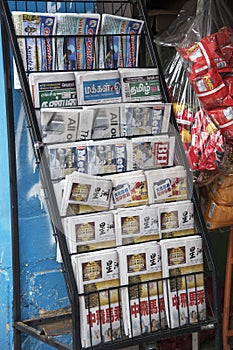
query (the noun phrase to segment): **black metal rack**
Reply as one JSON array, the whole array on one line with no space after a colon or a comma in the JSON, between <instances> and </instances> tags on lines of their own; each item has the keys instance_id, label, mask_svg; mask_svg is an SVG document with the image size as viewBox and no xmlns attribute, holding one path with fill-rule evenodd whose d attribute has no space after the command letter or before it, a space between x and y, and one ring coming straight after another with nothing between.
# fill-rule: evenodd
<instances>
[{"instance_id":1,"label":"black metal rack","mask_svg":"<svg viewBox=\"0 0 233 350\"><path fill-rule=\"evenodd\" d=\"M16 10L42 12L48 12L50 2L38 0L34 2L28 1L10 1L0 0L0 7L2 38L2 45L5 73L5 94L6 94L10 159L12 216L14 291L14 345L16 349L21 349L21 334L27 334L58 349L71 349L68 345L56 339L56 335L61 335L69 330L72 334L72 349L77 350L82 349L80 338L79 313L79 297L72 267L70 254L69 254L58 208L57 208L55 196L48 166L44 152L44 148L28 84L27 75L21 56L18 43L18 39L15 33L10 11ZM17 193L15 184L17 183L15 152L14 105L12 94L12 73L9 64L11 56L12 51L17 66L21 88L21 94L26 114L28 128L34 150L36 160L39 166L41 182L47 199L47 205L55 238L59 244L63 262L63 271L71 308L62 312L52 312L45 317L34 318L27 320L22 320L21 315L20 292L20 246L19 241ZM206 296L208 316L205 320L199 320L194 324L189 324L172 329L167 328L145 334L141 332L139 336L128 338L121 334L119 339L112 338L108 343L102 343L96 346L91 346L90 349L117 349L133 345L202 331L215 328L216 349L222 350L221 321L221 309L218 286L218 278L215 263L204 220L202 216L197 195L192 183L192 175L187 163L181 140L177 136L176 143L176 149L177 155L186 168L189 175L189 187L195 207L197 232L201 232L205 249L206 267L211 278L213 299L208 298L208 289L206 285ZM147 20L146 11L143 1L139 0L105 1L100 0L94 1L86 1L58 2L63 4L63 12L78 12L79 5L82 4L84 14L90 5L100 13L108 13L122 16L138 18L144 20L144 27L141 36L141 41L139 57L139 67L157 67L160 72L162 94L164 102L169 102L169 97L159 57L153 40L153 36ZM173 114L171 120L172 129L176 130L176 123ZM55 12L59 11L57 2L53 2ZM91 299L91 294L84 296ZM169 283L164 278L163 283Z\"/></svg>"}]
</instances>

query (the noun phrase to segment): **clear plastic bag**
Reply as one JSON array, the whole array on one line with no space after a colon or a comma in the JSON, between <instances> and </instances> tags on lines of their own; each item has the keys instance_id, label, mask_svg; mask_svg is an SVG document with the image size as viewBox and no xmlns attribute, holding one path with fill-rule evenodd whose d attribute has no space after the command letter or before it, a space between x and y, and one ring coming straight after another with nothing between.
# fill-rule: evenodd
<instances>
[{"instance_id":1,"label":"clear plastic bag","mask_svg":"<svg viewBox=\"0 0 233 350\"><path fill-rule=\"evenodd\" d=\"M231 173L232 167L230 156L233 139L233 76L232 72L233 64L233 16L225 3L215 0L203 1L205 0L195 1L189 0L182 9L175 20L167 30L155 38L156 44L160 46L160 53L173 49L174 53L173 58L164 68L166 81L168 86L173 107L180 133L190 164L196 176L196 183L205 184L211 182L217 173Z\"/></svg>"}]
</instances>

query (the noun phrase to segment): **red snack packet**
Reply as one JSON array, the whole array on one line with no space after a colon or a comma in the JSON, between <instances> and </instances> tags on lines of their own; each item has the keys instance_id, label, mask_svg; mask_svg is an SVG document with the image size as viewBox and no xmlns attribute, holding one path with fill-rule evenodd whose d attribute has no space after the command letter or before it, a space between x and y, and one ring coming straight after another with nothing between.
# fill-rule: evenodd
<instances>
[{"instance_id":1,"label":"red snack packet","mask_svg":"<svg viewBox=\"0 0 233 350\"><path fill-rule=\"evenodd\" d=\"M217 108L213 110L208 111L208 114L211 119L220 130L224 136L228 139L233 139L233 103L232 106L231 106L224 108Z\"/></svg>"},{"instance_id":2,"label":"red snack packet","mask_svg":"<svg viewBox=\"0 0 233 350\"><path fill-rule=\"evenodd\" d=\"M201 161L205 152L206 147L211 135L217 132L217 129L211 120L208 116L203 110L199 110L195 115L195 121L194 123L191 131L192 135L192 144L188 152L188 156L190 164L193 170L199 170ZM208 166L208 164L205 165Z\"/></svg>"},{"instance_id":3,"label":"red snack packet","mask_svg":"<svg viewBox=\"0 0 233 350\"><path fill-rule=\"evenodd\" d=\"M221 50L220 49L217 38L221 39L220 38L224 36L224 32L218 32L205 37L200 41L199 46L200 47L202 51L204 56L207 57L210 62L209 65L211 67L216 68L219 73L224 73L231 72L231 67L229 63L224 56ZM229 36L226 42L230 43L229 40ZM225 42L223 39L220 41Z\"/></svg>"},{"instance_id":4,"label":"red snack packet","mask_svg":"<svg viewBox=\"0 0 233 350\"><path fill-rule=\"evenodd\" d=\"M204 55L198 43L194 43L189 46L190 47L184 48L178 48L177 50L179 54L185 63L185 67L187 71L187 75L199 76L200 75L206 74L210 68L210 59L208 56L208 54Z\"/></svg>"},{"instance_id":5,"label":"red snack packet","mask_svg":"<svg viewBox=\"0 0 233 350\"><path fill-rule=\"evenodd\" d=\"M233 43L233 29L229 27L222 27L216 34L216 40L218 45L220 49L220 50L225 46L230 44Z\"/></svg>"},{"instance_id":6,"label":"red snack packet","mask_svg":"<svg viewBox=\"0 0 233 350\"><path fill-rule=\"evenodd\" d=\"M228 94L231 96L233 96L233 74L227 74L223 76L223 81L226 86L228 89ZM232 50L232 55L233 53L233 52ZM233 46L232 49L233 50Z\"/></svg>"},{"instance_id":7,"label":"red snack packet","mask_svg":"<svg viewBox=\"0 0 233 350\"><path fill-rule=\"evenodd\" d=\"M221 133L220 130L219 130L214 133L211 134L208 139L201 157L200 156L199 167L199 171L206 170L216 170L220 166L223 161L225 153L225 141L224 137Z\"/></svg>"},{"instance_id":8,"label":"red snack packet","mask_svg":"<svg viewBox=\"0 0 233 350\"><path fill-rule=\"evenodd\" d=\"M195 78L190 77L190 81L197 96L202 104L204 109L212 109L219 106L228 106L233 105L233 100L228 93L228 89L226 85L225 85L221 76L216 69L212 68L203 76Z\"/></svg>"}]
</instances>

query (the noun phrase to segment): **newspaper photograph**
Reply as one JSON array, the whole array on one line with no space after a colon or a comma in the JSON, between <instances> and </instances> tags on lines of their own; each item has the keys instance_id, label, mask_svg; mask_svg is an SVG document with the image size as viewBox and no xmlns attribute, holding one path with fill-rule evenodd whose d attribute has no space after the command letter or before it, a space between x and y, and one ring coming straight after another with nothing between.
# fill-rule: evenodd
<instances>
[{"instance_id":1,"label":"newspaper photograph","mask_svg":"<svg viewBox=\"0 0 233 350\"><path fill-rule=\"evenodd\" d=\"M131 143L130 140L119 138L120 139L98 141L94 141L93 143L88 145L87 151L88 163L88 173L94 175L101 175L115 173L121 173L127 171L129 168L129 163L130 159L128 154L129 154L130 147Z\"/></svg>"}]
</instances>

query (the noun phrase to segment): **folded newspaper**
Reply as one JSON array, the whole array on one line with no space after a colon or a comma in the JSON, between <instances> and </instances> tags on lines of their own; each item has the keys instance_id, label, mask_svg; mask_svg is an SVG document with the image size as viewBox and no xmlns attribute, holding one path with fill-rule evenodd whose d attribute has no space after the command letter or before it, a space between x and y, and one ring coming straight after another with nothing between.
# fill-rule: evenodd
<instances>
[{"instance_id":1,"label":"folded newspaper","mask_svg":"<svg viewBox=\"0 0 233 350\"><path fill-rule=\"evenodd\" d=\"M122 302L123 316L125 328L125 333L131 337L140 336L141 334L155 332L164 328L166 322L165 318L164 301L162 281L161 250L159 243L154 242L153 244L149 243L144 243L126 246L124 246L117 248L119 254L120 272L120 277L121 285L129 285L122 288Z\"/></svg>"},{"instance_id":2,"label":"folded newspaper","mask_svg":"<svg viewBox=\"0 0 233 350\"><path fill-rule=\"evenodd\" d=\"M61 210L61 216L72 215L72 206L82 206L82 205L95 208L100 211L108 210L110 205L110 200L112 187L112 183L110 180L81 173L75 172L73 174L67 175L65 179L64 192L62 197Z\"/></svg>"},{"instance_id":3,"label":"folded newspaper","mask_svg":"<svg viewBox=\"0 0 233 350\"><path fill-rule=\"evenodd\" d=\"M151 204L155 203L176 201L189 199L189 196L187 182L187 173L184 167L180 165L174 166L167 168L162 168L150 170L145 171L145 175L147 180L148 191L149 203Z\"/></svg>"},{"instance_id":4,"label":"folded newspaper","mask_svg":"<svg viewBox=\"0 0 233 350\"><path fill-rule=\"evenodd\" d=\"M127 171L129 167L129 159L128 154L130 146L130 141L122 138L118 139L93 141L70 142L50 145L47 146L47 156L52 180L64 178L66 175L76 171L92 175L101 175L115 173L121 173Z\"/></svg>"},{"instance_id":5,"label":"folded newspaper","mask_svg":"<svg viewBox=\"0 0 233 350\"><path fill-rule=\"evenodd\" d=\"M148 204L148 195L147 184L144 172L140 170L131 172L127 174L115 174L102 177L108 179L112 180L112 185L111 208L116 208L137 206L144 205Z\"/></svg>"},{"instance_id":6,"label":"folded newspaper","mask_svg":"<svg viewBox=\"0 0 233 350\"><path fill-rule=\"evenodd\" d=\"M121 112L121 136L134 136L151 135L163 133L167 133L169 124L171 108L171 103L146 102L142 103L124 103Z\"/></svg>"},{"instance_id":7,"label":"folded newspaper","mask_svg":"<svg viewBox=\"0 0 233 350\"><path fill-rule=\"evenodd\" d=\"M168 326L171 328L179 327L197 323L204 320L206 316L206 306L204 282L203 250L202 245L202 238L198 235L185 237L164 239L160 241L161 246L162 264L163 278L169 278L168 282L164 282L164 296L165 308L167 315Z\"/></svg>"},{"instance_id":8,"label":"folded newspaper","mask_svg":"<svg viewBox=\"0 0 233 350\"><path fill-rule=\"evenodd\" d=\"M159 231L158 216L158 205L153 205L149 206L139 206L135 208L118 208L115 212L116 236L117 246L158 240L160 237Z\"/></svg>"},{"instance_id":9,"label":"folded newspaper","mask_svg":"<svg viewBox=\"0 0 233 350\"><path fill-rule=\"evenodd\" d=\"M114 341L123 337L122 318L122 310L119 289L120 284L119 267L119 261L116 249L108 249L106 250L101 250L95 253L94 252L75 255L72 256L72 262L77 283L79 296L80 314L80 321L81 339L82 347L85 348Z\"/></svg>"},{"instance_id":10,"label":"folded newspaper","mask_svg":"<svg viewBox=\"0 0 233 350\"><path fill-rule=\"evenodd\" d=\"M54 69L54 56L55 58L54 42L52 37L55 33L56 25L56 15L49 13L26 12L16 11L12 11L12 19L15 29L16 35L19 36L17 39L24 67L26 74L35 71L50 71ZM14 65L14 82L15 88L20 88L16 67Z\"/></svg>"},{"instance_id":11,"label":"folded newspaper","mask_svg":"<svg viewBox=\"0 0 233 350\"><path fill-rule=\"evenodd\" d=\"M29 85L35 109L36 108L53 108L58 107L62 108L75 107L77 106L77 95L75 81L74 72L48 72L46 73L40 72L36 73L31 73L29 76Z\"/></svg>"},{"instance_id":12,"label":"folded newspaper","mask_svg":"<svg viewBox=\"0 0 233 350\"><path fill-rule=\"evenodd\" d=\"M75 77L77 90L78 102L79 105L90 105L102 103L116 103L122 101L122 96L120 78L119 74L117 70L110 70L108 71L95 71L75 72Z\"/></svg>"},{"instance_id":13,"label":"folded newspaper","mask_svg":"<svg viewBox=\"0 0 233 350\"><path fill-rule=\"evenodd\" d=\"M81 253L95 250L99 249L112 248L116 247L115 220L113 211L106 212L88 214L84 214L80 216L71 216L63 218L63 225L66 238L68 244L69 252L73 254L76 253Z\"/></svg>"},{"instance_id":14,"label":"folded newspaper","mask_svg":"<svg viewBox=\"0 0 233 350\"><path fill-rule=\"evenodd\" d=\"M79 122L79 118L81 109L70 109L68 110L64 108L41 108L40 113L40 122L42 141L47 144L50 143L54 143L72 141L76 141L77 137Z\"/></svg>"},{"instance_id":15,"label":"folded newspaper","mask_svg":"<svg viewBox=\"0 0 233 350\"><path fill-rule=\"evenodd\" d=\"M140 36L145 21L130 18L107 14L102 14L102 20L100 30L100 50L99 67L111 69L111 68L128 67L136 67L138 64L138 59L140 40Z\"/></svg>"},{"instance_id":16,"label":"folded newspaper","mask_svg":"<svg viewBox=\"0 0 233 350\"><path fill-rule=\"evenodd\" d=\"M97 48L97 36L100 20L100 15L96 13L91 14L91 13L76 14L68 13L57 13L56 39L55 43L56 49L56 70L78 70L85 69L89 70L94 68L97 54L96 52Z\"/></svg>"},{"instance_id":17,"label":"folded newspaper","mask_svg":"<svg viewBox=\"0 0 233 350\"><path fill-rule=\"evenodd\" d=\"M185 201L181 201L174 203L162 203L158 205L159 229L160 235L160 239L168 238L173 237L177 237L191 235L195 233L194 220L194 206L192 201L188 200L183 200Z\"/></svg>"},{"instance_id":18,"label":"folded newspaper","mask_svg":"<svg viewBox=\"0 0 233 350\"><path fill-rule=\"evenodd\" d=\"M120 75L121 84L122 92L122 98L123 102L153 101L157 101L162 99L160 85L160 81L159 72L157 68L149 68L145 69L139 68L120 68L118 71Z\"/></svg>"},{"instance_id":19,"label":"folded newspaper","mask_svg":"<svg viewBox=\"0 0 233 350\"><path fill-rule=\"evenodd\" d=\"M130 168L131 170L144 169L144 170L148 169L159 168L167 166L172 166L174 162L175 138L174 136L162 135L156 135L154 136L145 136L132 138L132 145L131 149L132 151L132 155L130 155L131 163Z\"/></svg>"}]
</instances>

